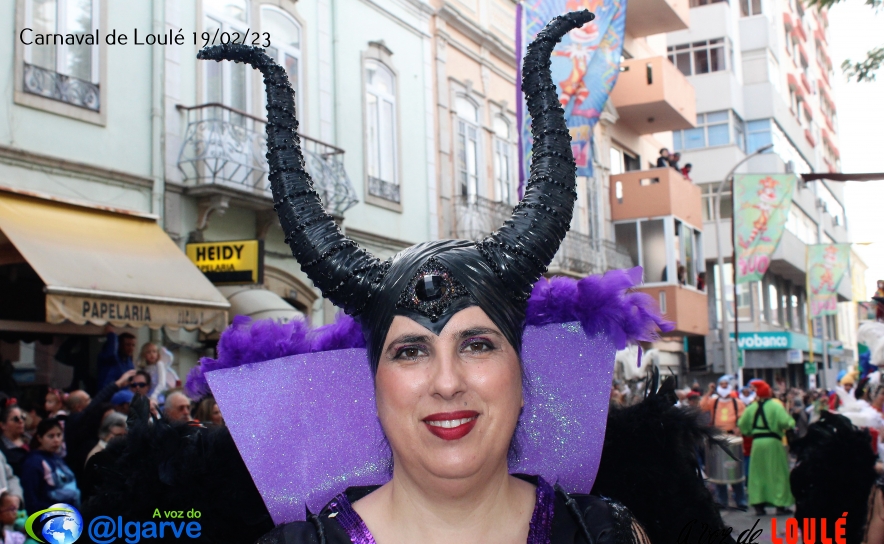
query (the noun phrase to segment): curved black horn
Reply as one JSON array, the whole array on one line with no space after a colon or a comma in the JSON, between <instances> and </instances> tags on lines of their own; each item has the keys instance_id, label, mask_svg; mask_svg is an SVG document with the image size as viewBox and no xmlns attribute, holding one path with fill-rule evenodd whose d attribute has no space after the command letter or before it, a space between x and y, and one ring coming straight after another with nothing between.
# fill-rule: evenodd
<instances>
[{"instance_id":1,"label":"curved black horn","mask_svg":"<svg viewBox=\"0 0 884 544\"><path fill-rule=\"evenodd\" d=\"M572 153L569 133L551 74L551 54L555 46L567 32L594 19L594 15L585 10L556 17L542 30L528 47L523 63L522 87L532 121L533 150L529 179L526 184L524 197L514 209L512 217L501 228L478 243L479 249L495 270L502 281L506 282L516 295L527 299L535 282L545 272L569 229L576 197L576 167Z\"/></svg>"},{"instance_id":2,"label":"curved black horn","mask_svg":"<svg viewBox=\"0 0 884 544\"><path fill-rule=\"evenodd\" d=\"M362 312L371 295L372 288L383 276L384 268L381 261L343 235L331 216L327 214L310 176L306 171L300 145L293 90L285 70L259 48L238 44L225 44L206 47L198 53L197 58L216 61L227 60L249 64L263 74L267 97L267 157L269 165L269 176L274 202L286 239L302 269L327 299L350 315L357 315Z\"/></svg>"}]
</instances>

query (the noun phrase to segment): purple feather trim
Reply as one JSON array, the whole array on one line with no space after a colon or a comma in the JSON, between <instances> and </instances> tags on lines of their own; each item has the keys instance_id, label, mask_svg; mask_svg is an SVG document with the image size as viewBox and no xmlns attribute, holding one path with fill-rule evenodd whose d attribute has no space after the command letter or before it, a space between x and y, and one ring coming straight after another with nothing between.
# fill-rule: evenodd
<instances>
[{"instance_id":1,"label":"purple feather trim","mask_svg":"<svg viewBox=\"0 0 884 544\"><path fill-rule=\"evenodd\" d=\"M637 267L628 270L612 270L601 276L589 276L579 280L564 277L542 278L535 286L527 305L526 325L536 326L579 321L587 335L592 336L599 332L606 333L618 349L624 349L629 342L654 341L658 331L668 332L675 326L660 316L654 299L646 294L629 290L641 283L642 269ZM185 389L192 398L199 398L210 393L204 372L305 353L365 347L365 342L360 325L352 318L340 312L334 323L311 330L302 319L283 324L272 320L252 321L249 317L237 316L221 336L217 348L218 358L200 358L200 365L188 373Z\"/></svg>"}]
</instances>

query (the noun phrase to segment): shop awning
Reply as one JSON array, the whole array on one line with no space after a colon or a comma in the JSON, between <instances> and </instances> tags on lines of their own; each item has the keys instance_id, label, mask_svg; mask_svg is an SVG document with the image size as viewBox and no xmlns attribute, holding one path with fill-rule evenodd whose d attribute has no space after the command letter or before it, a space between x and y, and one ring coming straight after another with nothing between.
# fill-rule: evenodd
<instances>
[{"instance_id":1,"label":"shop awning","mask_svg":"<svg viewBox=\"0 0 884 544\"><path fill-rule=\"evenodd\" d=\"M46 321L55 325L67 321L82 325L87 324L158 328L162 327L196 329L209 332L226 328L228 301L187 258L152 217L92 208L0 190L0 231L45 284Z\"/></svg>"},{"instance_id":2,"label":"shop awning","mask_svg":"<svg viewBox=\"0 0 884 544\"><path fill-rule=\"evenodd\" d=\"M231 318L240 315L247 316L255 320L266 319L273 319L278 321L287 322L303 316L303 314L275 293L261 287L247 286L220 286L219 291L226 296L231 305L229 312Z\"/></svg>"}]
</instances>

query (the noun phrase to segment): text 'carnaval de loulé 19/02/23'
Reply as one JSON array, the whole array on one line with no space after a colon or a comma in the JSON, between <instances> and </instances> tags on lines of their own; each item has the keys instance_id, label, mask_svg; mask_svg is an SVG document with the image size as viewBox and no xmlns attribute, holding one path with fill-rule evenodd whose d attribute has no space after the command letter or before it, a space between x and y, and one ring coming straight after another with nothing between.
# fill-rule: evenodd
<instances>
[{"instance_id":1,"label":"text 'carnaval de loul\u00e9 19/02/23'","mask_svg":"<svg viewBox=\"0 0 884 544\"><path fill-rule=\"evenodd\" d=\"M214 32L184 32L181 28L177 32L171 29L164 33L151 33L134 29L130 32L121 32L116 29L104 32L97 28L90 33L70 33L66 34L50 33L40 33L29 27L25 27L18 34L19 41L24 45L99 45L103 42L107 45L120 45L181 46L188 42L201 47L216 44L225 44L236 43L267 48L271 46L271 37L269 32L255 32L248 28L246 32L232 31L228 32L218 29Z\"/></svg>"}]
</instances>

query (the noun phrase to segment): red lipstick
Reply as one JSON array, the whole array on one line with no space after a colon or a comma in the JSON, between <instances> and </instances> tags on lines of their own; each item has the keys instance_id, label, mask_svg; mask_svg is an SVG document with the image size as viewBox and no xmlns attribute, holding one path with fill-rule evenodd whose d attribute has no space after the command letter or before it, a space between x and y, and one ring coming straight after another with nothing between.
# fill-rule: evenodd
<instances>
[{"instance_id":1,"label":"red lipstick","mask_svg":"<svg viewBox=\"0 0 884 544\"><path fill-rule=\"evenodd\" d=\"M458 411L456 412L437 413L426 417L423 421L431 433L444 440L456 440L464 437L473 429L479 415L476 411Z\"/></svg>"}]
</instances>

